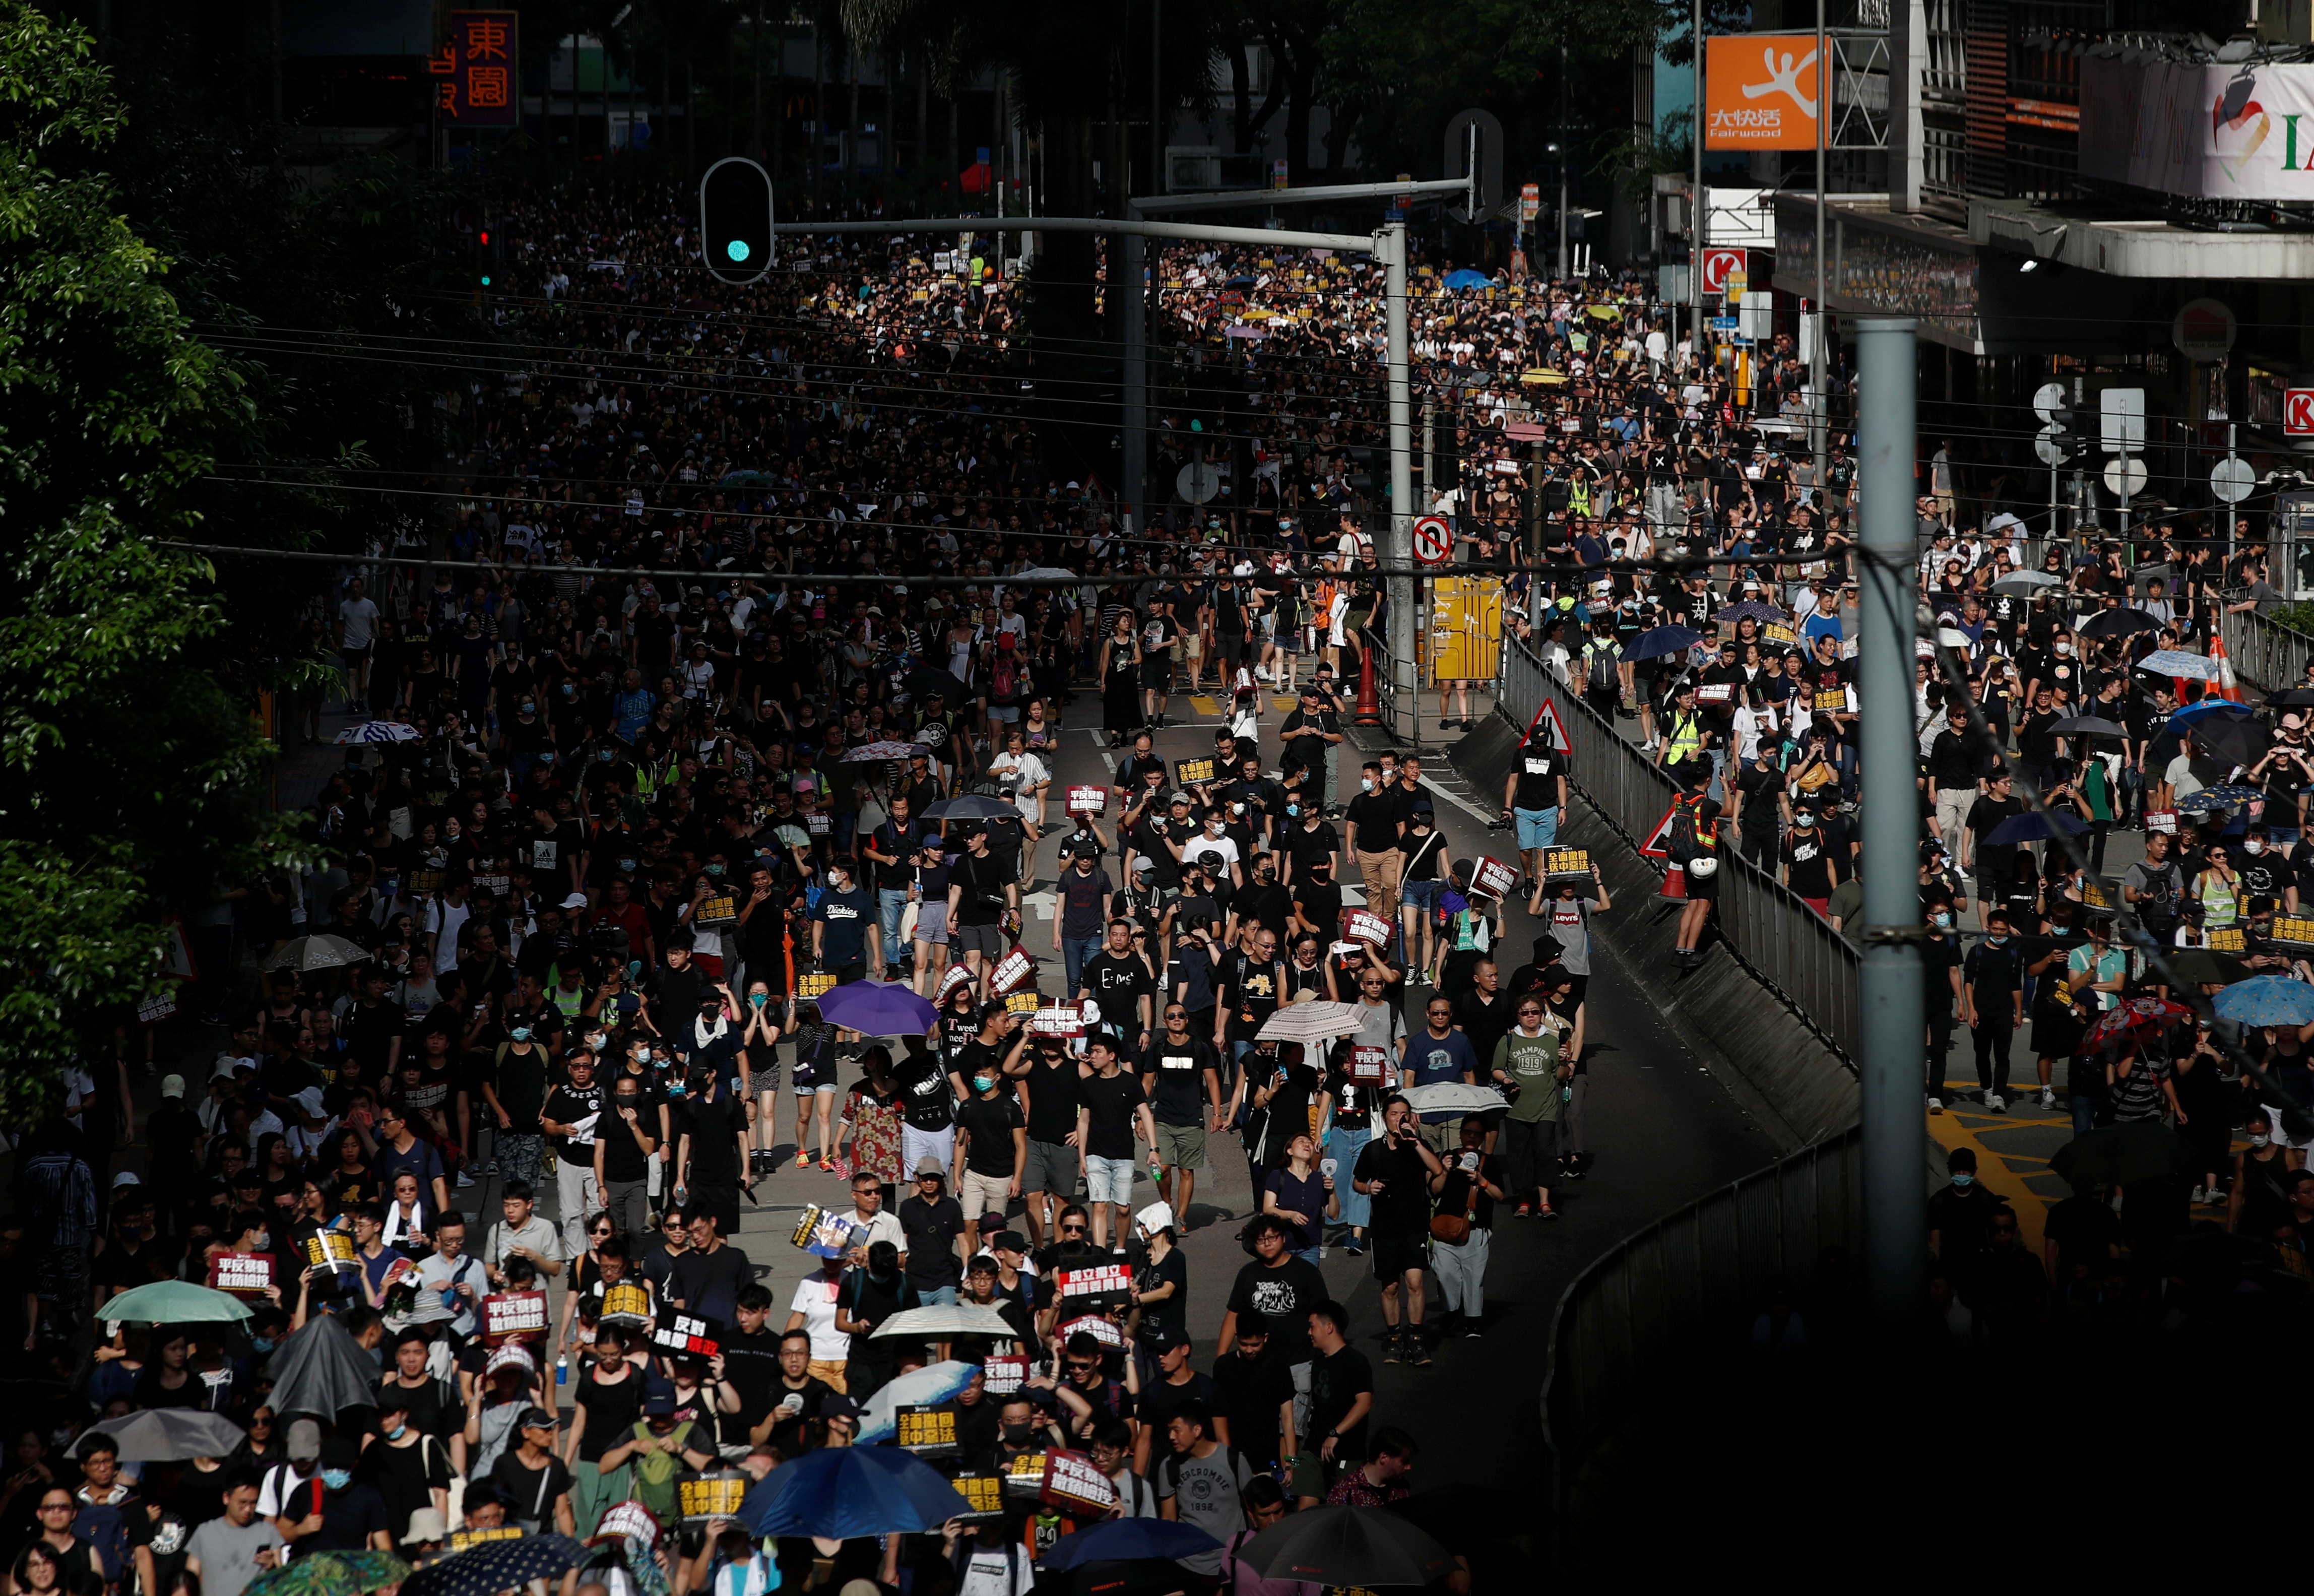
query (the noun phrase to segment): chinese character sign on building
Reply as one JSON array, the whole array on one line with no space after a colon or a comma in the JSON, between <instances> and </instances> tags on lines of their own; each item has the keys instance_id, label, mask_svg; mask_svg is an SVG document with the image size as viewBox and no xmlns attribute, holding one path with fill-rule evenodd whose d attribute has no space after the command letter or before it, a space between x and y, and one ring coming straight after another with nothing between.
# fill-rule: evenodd
<instances>
[{"instance_id":1,"label":"chinese character sign on building","mask_svg":"<svg viewBox=\"0 0 2314 1596\"><path fill-rule=\"evenodd\" d=\"M1817 113L1823 78L1814 34L1789 35L1728 35L1706 40L1706 149L1815 149L1817 137Z\"/></svg>"},{"instance_id":2,"label":"chinese character sign on building","mask_svg":"<svg viewBox=\"0 0 2314 1596\"><path fill-rule=\"evenodd\" d=\"M428 71L436 79L436 102L446 127L512 127L517 125L519 110L518 57L518 13L514 10L456 11L449 12L449 41L428 59Z\"/></svg>"}]
</instances>

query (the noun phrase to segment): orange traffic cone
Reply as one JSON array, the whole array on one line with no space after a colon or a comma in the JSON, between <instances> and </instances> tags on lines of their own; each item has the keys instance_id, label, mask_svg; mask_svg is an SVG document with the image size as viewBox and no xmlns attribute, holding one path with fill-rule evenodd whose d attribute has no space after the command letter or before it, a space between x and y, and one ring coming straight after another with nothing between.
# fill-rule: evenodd
<instances>
[{"instance_id":1,"label":"orange traffic cone","mask_svg":"<svg viewBox=\"0 0 2314 1596\"><path fill-rule=\"evenodd\" d=\"M1657 895L1661 899L1684 903L1688 897L1686 873L1683 866L1674 863L1667 867L1663 885Z\"/></svg>"},{"instance_id":2,"label":"orange traffic cone","mask_svg":"<svg viewBox=\"0 0 2314 1596\"><path fill-rule=\"evenodd\" d=\"M2217 666L2219 674L2214 681L2205 685L2205 692L2239 703L2244 701L2244 695L2231 666L2223 643L2221 634L2213 632L2210 640L2208 656Z\"/></svg>"}]
</instances>

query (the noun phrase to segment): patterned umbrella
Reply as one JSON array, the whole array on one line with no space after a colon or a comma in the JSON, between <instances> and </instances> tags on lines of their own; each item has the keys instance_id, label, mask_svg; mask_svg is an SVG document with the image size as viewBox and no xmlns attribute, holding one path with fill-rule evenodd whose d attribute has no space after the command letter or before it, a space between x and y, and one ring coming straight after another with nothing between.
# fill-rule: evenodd
<instances>
[{"instance_id":1,"label":"patterned umbrella","mask_svg":"<svg viewBox=\"0 0 2314 1596\"><path fill-rule=\"evenodd\" d=\"M543 1534L485 1543L444 1557L410 1574L402 1585L408 1596L493 1596L526 1586L532 1580L556 1576L585 1562L588 1552L578 1541L559 1534Z\"/></svg>"},{"instance_id":2,"label":"patterned umbrella","mask_svg":"<svg viewBox=\"0 0 2314 1596\"><path fill-rule=\"evenodd\" d=\"M344 727L333 740L338 745L367 745L396 744L417 740L420 735L414 727L405 723L372 720Z\"/></svg>"},{"instance_id":3,"label":"patterned umbrella","mask_svg":"<svg viewBox=\"0 0 2314 1596\"><path fill-rule=\"evenodd\" d=\"M919 754L929 755L932 750L922 745L889 740L879 740L848 750L842 757L840 763L867 763L881 761L906 760Z\"/></svg>"},{"instance_id":4,"label":"patterned umbrella","mask_svg":"<svg viewBox=\"0 0 2314 1596\"><path fill-rule=\"evenodd\" d=\"M299 1556L287 1565L259 1573L243 1589L243 1596L355 1596L400 1583L411 1576L411 1565L390 1554L373 1550L319 1552Z\"/></svg>"},{"instance_id":5,"label":"patterned umbrella","mask_svg":"<svg viewBox=\"0 0 2314 1596\"><path fill-rule=\"evenodd\" d=\"M2086 1054L2115 1046L2125 1037L2157 1033L2178 1020L2194 1018L2195 1010L2182 1004L2150 996L2133 999L2103 1013L2085 1032L2078 1050Z\"/></svg>"}]
</instances>

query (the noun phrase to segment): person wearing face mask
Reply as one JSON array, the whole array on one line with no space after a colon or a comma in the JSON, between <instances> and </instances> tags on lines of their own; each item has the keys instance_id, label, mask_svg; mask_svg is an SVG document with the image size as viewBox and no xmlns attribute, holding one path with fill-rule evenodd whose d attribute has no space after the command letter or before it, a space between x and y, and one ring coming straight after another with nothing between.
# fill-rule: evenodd
<instances>
[{"instance_id":1,"label":"person wearing face mask","mask_svg":"<svg viewBox=\"0 0 2314 1596\"><path fill-rule=\"evenodd\" d=\"M386 1503L375 1487L355 1477L361 1456L353 1442L334 1435L322 1443L318 1529L296 1539L300 1556L323 1551L393 1550L393 1540ZM296 1504L314 1512L311 1504L302 1500Z\"/></svg>"},{"instance_id":2,"label":"person wearing face mask","mask_svg":"<svg viewBox=\"0 0 2314 1596\"><path fill-rule=\"evenodd\" d=\"M2251 1108L2243 1128L2248 1145L2234 1155L2232 1186L2227 1195L2227 1229L2234 1233L2265 1238L2289 1221L2288 1184L2290 1176L2305 1163L2302 1152L2276 1142L2272 1133L2272 1115L2264 1107Z\"/></svg>"},{"instance_id":3,"label":"person wearing face mask","mask_svg":"<svg viewBox=\"0 0 2314 1596\"><path fill-rule=\"evenodd\" d=\"M1965 1018L1974 1037L1980 1092L1985 1107L1992 1112L2005 1112L2009 1067L2009 1048L2016 1030L2023 1026L2024 1006L2021 961L2006 910L1989 910L1985 937L1965 953L1961 972Z\"/></svg>"},{"instance_id":4,"label":"person wearing face mask","mask_svg":"<svg viewBox=\"0 0 2314 1596\"><path fill-rule=\"evenodd\" d=\"M977 1227L984 1246L1004 1228L1008 1204L1021 1195L1021 1177L1026 1160L1026 1121L1017 1093L1006 1080L1006 1064L1021 1054L1029 1037L1024 1026L1002 1063L991 1052L975 1054L968 1060L970 1097L956 1108L958 1195L965 1225Z\"/></svg>"},{"instance_id":5,"label":"person wearing face mask","mask_svg":"<svg viewBox=\"0 0 2314 1596\"><path fill-rule=\"evenodd\" d=\"M409 1399L390 1380L380 1391L375 1439L364 1449L354 1472L357 1480L375 1491L382 1500L389 1535L404 1544L416 1538L411 1529L412 1516L428 1506L446 1516L451 1468L447 1451L436 1437L411 1423Z\"/></svg>"},{"instance_id":6,"label":"person wearing face mask","mask_svg":"<svg viewBox=\"0 0 2314 1596\"><path fill-rule=\"evenodd\" d=\"M1785 886L1806 900L1820 916L1828 913L1830 895L1842 877L1835 851L1826 846L1821 832L1819 816L1812 804L1795 807L1791 827L1785 839L1779 868Z\"/></svg>"},{"instance_id":7,"label":"person wearing face mask","mask_svg":"<svg viewBox=\"0 0 2314 1596\"><path fill-rule=\"evenodd\" d=\"M597 1123L592 1154L593 1174L599 1201L621 1233L638 1238L647 1230L650 1177L667 1138L666 1111L656 1089L649 1084L647 1045L638 1044L645 1051L640 1059L631 1054L614 1080Z\"/></svg>"},{"instance_id":8,"label":"person wearing face mask","mask_svg":"<svg viewBox=\"0 0 2314 1596\"><path fill-rule=\"evenodd\" d=\"M1999 1199L1978 1181L1978 1155L1966 1146L1953 1149L1947 1157L1948 1184L1930 1196L1927 1212L1930 1248L1956 1288L1965 1292L1968 1276L1984 1252L1992 1214L2000 1204Z\"/></svg>"},{"instance_id":9,"label":"person wearing face mask","mask_svg":"<svg viewBox=\"0 0 2314 1596\"><path fill-rule=\"evenodd\" d=\"M605 1093L596 1079L596 1043L573 1052L563 1067L564 1079L548 1093L539 1120L557 1159L556 1190L566 1257L578 1257L586 1248L585 1218L603 1204L595 1172L594 1144Z\"/></svg>"},{"instance_id":10,"label":"person wearing face mask","mask_svg":"<svg viewBox=\"0 0 2314 1596\"><path fill-rule=\"evenodd\" d=\"M1947 897L1923 889L1923 916L1930 932L1923 943L1926 1094L1927 1112L1939 1115L1943 1111L1944 1079L1953 1032L1963 1014L1962 959L1955 908Z\"/></svg>"}]
</instances>

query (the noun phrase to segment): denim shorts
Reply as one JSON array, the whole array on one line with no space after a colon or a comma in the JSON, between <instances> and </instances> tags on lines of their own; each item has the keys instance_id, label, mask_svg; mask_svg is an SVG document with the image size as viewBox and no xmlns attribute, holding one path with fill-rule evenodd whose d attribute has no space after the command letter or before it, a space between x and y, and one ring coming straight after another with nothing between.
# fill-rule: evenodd
<instances>
[{"instance_id":1,"label":"denim shorts","mask_svg":"<svg viewBox=\"0 0 2314 1596\"><path fill-rule=\"evenodd\" d=\"M1437 880L1401 881L1400 896L1402 906L1417 910L1426 914L1435 912L1444 884Z\"/></svg>"},{"instance_id":2,"label":"denim shorts","mask_svg":"<svg viewBox=\"0 0 2314 1596\"><path fill-rule=\"evenodd\" d=\"M1519 848L1523 851L1547 849L1554 846L1560 816L1559 807L1554 807L1541 810L1516 808L1513 811L1516 825Z\"/></svg>"},{"instance_id":3,"label":"denim shorts","mask_svg":"<svg viewBox=\"0 0 2314 1596\"><path fill-rule=\"evenodd\" d=\"M1135 1161L1131 1159L1109 1159L1089 1155L1084 1159L1089 1202L1127 1205L1131 1204Z\"/></svg>"}]
</instances>

